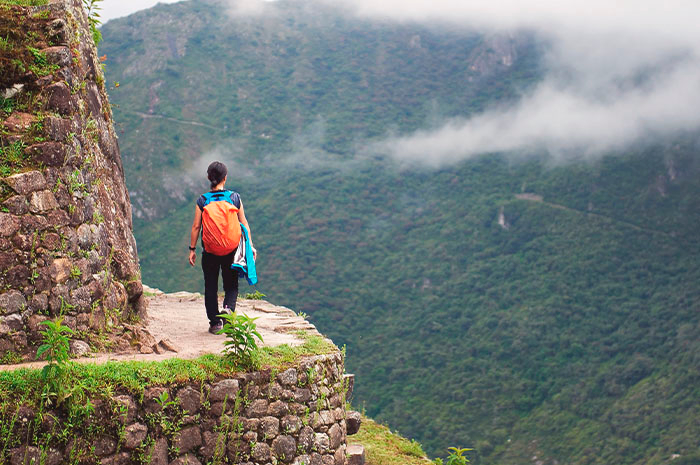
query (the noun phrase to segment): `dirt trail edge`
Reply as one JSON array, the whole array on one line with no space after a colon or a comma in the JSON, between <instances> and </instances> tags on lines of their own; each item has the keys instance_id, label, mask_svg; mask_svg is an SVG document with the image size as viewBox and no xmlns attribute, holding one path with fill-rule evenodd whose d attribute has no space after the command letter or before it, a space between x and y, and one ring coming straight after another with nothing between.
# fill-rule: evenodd
<instances>
[{"instance_id":1,"label":"dirt trail edge","mask_svg":"<svg viewBox=\"0 0 700 465\"><path fill-rule=\"evenodd\" d=\"M191 359L206 354L219 353L223 350L225 337L221 335L213 335L208 332L208 320L205 312L203 295L194 293L180 292L173 294L160 294L148 298L148 310L147 329L155 340L154 353L98 353L74 360L83 363L104 363L110 361L143 360L163 360L171 358ZM236 313L242 313L256 319L257 329L263 337L263 346L278 346L284 344L295 346L304 342L293 333L301 330L313 335L320 335L314 326L288 308L274 305L266 301L239 299L237 304ZM42 367L45 363L40 361L13 365L0 365L0 371Z\"/></svg>"}]
</instances>

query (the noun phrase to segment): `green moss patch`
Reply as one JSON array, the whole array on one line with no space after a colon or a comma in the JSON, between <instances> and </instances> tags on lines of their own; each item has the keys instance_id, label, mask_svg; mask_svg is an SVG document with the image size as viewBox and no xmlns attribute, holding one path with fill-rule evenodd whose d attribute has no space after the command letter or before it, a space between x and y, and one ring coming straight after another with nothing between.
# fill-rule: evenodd
<instances>
[{"instance_id":1,"label":"green moss patch","mask_svg":"<svg viewBox=\"0 0 700 465\"><path fill-rule=\"evenodd\" d=\"M0 87L6 88L19 83L29 83L35 78L49 74L56 68L48 63L40 50L53 45L47 38L48 23L53 19L50 13L44 13L28 18L29 12L23 7L32 6L38 2L0 0L0 60ZM31 71L33 75L27 75L27 71Z\"/></svg>"},{"instance_id":2,"label":"green moss patch","mask_svg":"<svg viewBox=\"0 0 700 465\"><path fill-rule=\"evenodd\" d=\"M42 6L48 4L48 0L0 0L0 5L8 5L29 6Z\"/></svg>"},{"instance_id":3,"label":"green moss patch","mask_svg":"<svg viewBox=\"0 0 700 465\"><path fill-rule=\"evenodd\" d=\"M140 396L147 387L197 381L206 381L233 375L240 372L253 371L264 368L282 369L305 356L331 353L337 349L331 342L319 336L306 336L303 345L293 347L286 345L274 347L264 347L255 352L252 364L248 366L237 365L220 355L212 354L189 360L177 359L170 359L162 361L115 361L102 364L88 363L68 363L66 375L77 391L88 396L109 394L118 391L126 391ZM0 372L0 398L9 401L39 405L44 384L40 369L22 369Z\"/></svg>"},{"instance_id":4,"label":"green moss patch","mask_svg":"<svg viewBox=\"0 0 700 465\"><path fill-rule=\"evenodd\" d=\"M427 457L420 444L414 440L409 440L391 431L389 428L363 416L361 428L357 434L349 437L348 442L360 444L365 448L369 465L424 465L432 463Z\"/></svg>"}]
</instances>

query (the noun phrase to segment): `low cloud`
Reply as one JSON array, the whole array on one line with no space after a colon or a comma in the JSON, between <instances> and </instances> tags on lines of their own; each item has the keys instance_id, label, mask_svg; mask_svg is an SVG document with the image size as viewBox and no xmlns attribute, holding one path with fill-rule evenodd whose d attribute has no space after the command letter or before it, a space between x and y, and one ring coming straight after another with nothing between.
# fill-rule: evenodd
<instances>
[{"instance_id":1,"label":"low cloud","mask_svg":"<svg viewBox=\"0 0 700 465\"><path fill-rule=\"evenodd\" d=\"M373 145L373 149L401 160L434 166L453 163L487 152L521 153L546 151L558 159L592 157L681 132L700 129L700 32L692 18L700 17L700 3L679 0L660 3L654 1L610 2L597 0L567 2L549 1L512 1L494 2L479 0L467 2L449 0L396 2L386 1L346 0L345 6L357 15L402 21L444 23L495 32L525 30L533 32L548 44L545 60L546 76L533 90L508 108L493 108L470 119L451 119L438 129L391 137Z\"/></svg>"},{"instance_id":2,"label":"low cloud","mask_svg":"<svg viewBox=\"0 0 700 465\"><path fill-rule=\"evenodd\" d=\"M540 152L545 150L557 160L590 158L634 144L641 144L682 131L697 129L700 125L700 114L697 109L700 104L700 65L696 62L687 62L658 76L644 86L613 89L597 93L595 89L589 93L581 89L564 86L556 80L546 80L531 94L512 107L491 110L469 119L454 119L434 131L421 131L405 136L388 138L372 146L373 150L405 161L434 166L453 163L488 152Z\"/></svg>"},{"instance_id":3,"label":"low cloud","mask_svg":"<svg viewBox=\"0 0 700 465\"><path fill-rule=\"evenodd\" d=\"M274 0L227 0L228 12L232 17L239 17L243 16L252 17L260 16L264 14L267 14L272 10L268 8L269 3L274 3Z\"/></svg>"},{"instance_id":4,"label":"low cloud","mask_svg":"<svg viewBox=\"0 0 700 465\"><path fill-rule=\"evenodd\" d=\"M459 161L482 153L499 152L548 151L559 159L593 157L634 144L684 131L700 129L700 40L700 31L696 20L700 15L700 3L694 0L644 0L611 2L606 0L574 0L563 2L556 0L469 0L316 0L352 15L378 20L426 24L494 34L529 31L548 44L545 58L546 76L532 91L507 108L493 108L471 118L445 121L438 129L391 137L372 145L371 149L398 159L438 166ZM230 0L241 11L261 12L273 4L258 0Z\"/></svg>"}]
</instances>

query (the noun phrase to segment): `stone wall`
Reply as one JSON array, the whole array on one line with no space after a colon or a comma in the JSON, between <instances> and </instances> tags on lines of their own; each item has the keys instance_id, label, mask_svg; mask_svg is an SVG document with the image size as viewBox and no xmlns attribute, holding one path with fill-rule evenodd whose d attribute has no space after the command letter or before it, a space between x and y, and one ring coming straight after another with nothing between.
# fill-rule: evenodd
<instances>
[{"instance_id":1,"label":"stone wall","mask_svg":"<svg viewBox=\"0 0 700 465\"><path fill-rule=\"evenodd\" d=\"M33 358L42 320L65 314L65 323L78 333L75 338L94 343L107 340L122 321L135 320L145 312L136 247L132 231L131 208L102 71L81 0L51 0L47 6L31 7L4 5L0 9L0 36L8 43L0 48L0 148L2 155L0 162L0 363ZM124 345L135 336L130 333L116 343Z\"/></svg>"},{"instance_id":2,"label":"stone wall","mask_svg":"<svg viewBox=\"0 0 700 465\"><path fill-rule=\"evenodd\" d=\"M10 433L0 443L0 462L18 465L43 462L47 465L70 463L189 465L222 463L254 465L288 464L303 465L344 465L346 461L346 436L359 428L359 416L347 416L345 399L347 385L344 381L342 355L337 353L307 357L283 369L242 373L210 382L184 383L148 387L142 395L124 392L91 399L93 409L79 421L65 407L41 412L25 406L14 406L0 415L0 428ZM64 430L69 418L73 429Z\"/></svg>"}]
</instances>

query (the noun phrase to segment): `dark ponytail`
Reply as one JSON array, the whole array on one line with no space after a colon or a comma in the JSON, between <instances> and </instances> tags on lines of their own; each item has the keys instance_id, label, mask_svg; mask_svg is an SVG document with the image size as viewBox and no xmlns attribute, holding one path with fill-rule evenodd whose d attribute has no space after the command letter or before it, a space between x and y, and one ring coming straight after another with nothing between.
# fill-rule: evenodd
<instances>
[{"instance_id":1,"label":"dark ponytail","mask_svg":"<svg viewBox=\"0 0 700 465\"><path fill-rule=\"evenodd\" d=\"M210 182L212 189L222 182L227 175L227 169L225 165L221 162L215 161L208 166L207 172L207 176Z\"/></svg>"}]
</instances>

